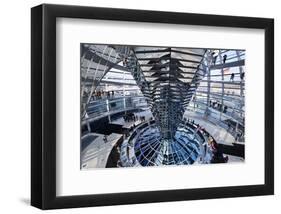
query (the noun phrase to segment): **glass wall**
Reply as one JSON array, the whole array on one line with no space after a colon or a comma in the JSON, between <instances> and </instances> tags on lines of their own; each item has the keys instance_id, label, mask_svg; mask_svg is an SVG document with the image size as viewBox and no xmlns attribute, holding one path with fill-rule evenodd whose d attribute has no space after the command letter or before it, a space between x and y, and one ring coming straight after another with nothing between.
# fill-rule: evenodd
<instances>
[{"instance_id":1,"label":"glass wall","mask_svg":"<svg viewBox=\"0 0 281 214\"><path fill-rule=\"evenodd\" d=\"M236 132L244 132L244 122L244 109L245 71L244 63L245 55L245 51L222 50L224 51L214 50L213 53L213 59L210 71L209 71L201 82L189 106L189 110L199 113L208 118L217 122L221 122L228 126L233 126Z\"/></svg>"}]
</instances>

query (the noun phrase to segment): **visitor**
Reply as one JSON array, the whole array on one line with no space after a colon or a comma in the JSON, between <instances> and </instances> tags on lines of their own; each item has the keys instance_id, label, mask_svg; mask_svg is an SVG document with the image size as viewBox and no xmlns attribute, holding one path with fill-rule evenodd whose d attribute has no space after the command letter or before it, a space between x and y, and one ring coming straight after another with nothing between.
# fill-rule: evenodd
<instances>
[{"instance_id":1,"label":"visitor","mask_svg":"<svg viewBox=\"0 0 281 214\"><path fill-rule=\"evenodd\" d=\"M212 55L212 59L213 65L215 65L217 57L217 54L215 57L215 52L213 52Z\"/></svg>"},{"instance_id":2,"label":"visitor","mask_svg":"<svg viewBox=\"0 0 281 214\"><path fill-rule=\"evenodd\" d=\"M100 91L97 91L97 98L100 99L101 95Z\"/></svg>"},{"instance_id":3,"label":"visitor","mask_svg":"<svg viewBox=\"0 0 281 214\"><path fill-rule=\"evenodd\" d=\"M206 134L206 131L204 127L201 127L201 130L204 135Z\"/></svg>"},{"instance_id":4,"label":"visitor","mask_svg":"<svg viewBox=\"0 0 281 214\"><path fill-rule=\"evenodd\" d=\"M227 108L229 107L225 106L224 105L224 109L223 113L227 113Z\"/></svg>"},{"instance_id":5,"label":"visitor","mask_svg":"<svg viewBox=\"0 0 281 214\"><path fill-rule=\"evenodd\" d=\"M127 66L127 59L126 56L123 60L123 66Z\"/></svg>"},{"instance_id":6,"label":"visitor","mask_svg":"<svg viewBox=\"0 0 281 214\"><path fill-rule=\"evenodd\" d=\"M215 153L218 151L218 145L217 144L213 139L210 143L211 150L214 154Z\"/></svg>"},{"instance_id":7,"label":"visitor","mask_svg":"<svg viewBox=\"0 0 281 214\"><path fill-rule=\"evenodd\" d=\"M226 53L223 57L223 64L225 64L227 57Z\"/></svg>"},{"instance_id":8,"label":"visitor","mask_svg":"<svg viewBox=\"0 0 281 214\"><path fill-rule=\"evenodd\" d=\"M240 76L240 79L243 80L244 78L245 72L242 72Z\"/></svg>"},{"instance_id":9,"label":"visitor","mask_svg":"<svg viewBox=\"0 0 281 214\"><path fill-rule=\"evenodd\" d=\"M224 163L227 163L229 159L228 155L227 157L226 155L224 158Z\"/></svg>"},{"instance_id":10,"label":"visitor","mask_svg":"<svg viewBox=\"0 0 281 214\"><path fill-rule=\"evenodd\" d=\"M231 123L229 122L227 123L228 127L228 130L232 129L231 128Z\"/></svg>"},{"instance_id":11,"label":"visitor","mask_svg":"<svg viewBox=\"0 0 281 214\"><path fill-rule=\"evenodd\" d=\"M233 83L234 80L234 77L235 75L236 74L232 73L230 79Z\"/></svg>"},{"instance_id":12,"label":"visitor","mask_svg":"<svg viewBox=\"0 0 281 214\"><path fill-rule=\"evenodd\" d=\"M219 110L221 105L219 102L217 105L217 110Z\"/></svg>"},{"instance_id":13,"label":"visitor","mask_svg":"<svg viewBox=\"0 0 281 214\"><path fill-rule=\"evenodd\" d=\"M220 103L219 110L221 113L222 109L223 105L221 104Z\"/></svg>"},{"instance_id":14,"label":"visitor","mask_svg":"<svg viewBox=\"0 0 281 214\"><path fill-rule=\"evenodd\" d=\"M238 142L240 138L241 135L238 131L235 136L235 141Z\"/></svg>"},{"instance_id":15,"label":"visitor","mask_svg":"<svg viewBox=\"0 0 281 214\"><path fill-rule=\"evenodd\" d=\"M104 143L107 143L107 136L105 134L103 138Z\"/></svg>"}]
</instances>

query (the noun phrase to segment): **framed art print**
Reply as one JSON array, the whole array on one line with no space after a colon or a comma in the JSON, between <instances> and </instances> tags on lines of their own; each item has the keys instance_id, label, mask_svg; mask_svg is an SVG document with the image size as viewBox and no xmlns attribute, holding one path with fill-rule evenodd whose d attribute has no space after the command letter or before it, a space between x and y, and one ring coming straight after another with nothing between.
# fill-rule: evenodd
<instances>
[{"instance_id":1,"label":"framed art print","mask_svg":"<svg viewBox=\"0 0 281 214\"><path fill-rule=\"evenodd\" d=\"M274 194L274 19L181 13L42 4L31 9L32 110L31 173L31 204L36 207L46 209L172 201L247 196Z\"/></svg>"}]
</instances>

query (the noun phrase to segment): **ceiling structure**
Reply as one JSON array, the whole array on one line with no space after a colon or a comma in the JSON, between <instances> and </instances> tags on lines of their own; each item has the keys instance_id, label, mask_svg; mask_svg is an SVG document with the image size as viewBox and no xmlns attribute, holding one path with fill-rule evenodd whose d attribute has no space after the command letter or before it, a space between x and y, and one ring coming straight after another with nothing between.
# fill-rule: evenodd
<instances>
[{"instance_id":1,"label":"ceiling structure","mask_svg":"<svg viewBox=\"0 0 281 214\"><path fill-rule=\"evenodd\" d=\"M86 107L91 95L109 70L113 68L130 72L144 95L147 99L156 122L164 139L170 139L174 136L178 126L182 119L184 112L201 80L203 79L209 67L210 53L205 49L177 48L147 47L119 46L97 45L89 45L85 44L82 48L81 52L82 56L81 65L81 77L82 87L81 91L82 103L82 114L84 116ZM126 66L119 65L123 62Z\"/></svg>"}]
</instances>

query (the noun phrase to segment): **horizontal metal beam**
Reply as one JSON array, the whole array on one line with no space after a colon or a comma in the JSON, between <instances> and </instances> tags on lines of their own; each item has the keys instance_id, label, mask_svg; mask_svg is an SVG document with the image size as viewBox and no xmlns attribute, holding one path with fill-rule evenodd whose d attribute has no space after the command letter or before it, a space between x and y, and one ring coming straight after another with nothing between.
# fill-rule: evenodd
<instances>
[{"instance_id":1,"label":"horizontal metal beam","mask_svg":"<svg viewBox=\"0 0 281 214\"><path fill-rule=\"evenodd\" d=\"M189 66L180 65L176 65L176 67L183 68L197 69L197 67ZM153 67L154 65L158 65L156 64L145 64L141 65L140 63L140 67ZM163 65L163 67L167 64L161 64L162 67ZM168 66L170 64L168 63L167 63Z\"/></svg>"},{"instance_id":2,"label":"horizontal metal beam","mask_svg":"<svg viewBox=\"0 0 281 214\"><path fill-rule=\"evenodd\" d=\"M147 58L137 58L139 62L140 61L148 61L146 60L150 61L153 60L155 61L161 59L173 60L177 60L187 62L196 63L200 63L200 61L190 60L178 58L168 57L161 57L159 58L149 57Z\"/></svg>"},{"instance_id":3,"label":"horizontal metal beam","mask_svg":"<svg viewBox=\"0 0 281 214\"><path fill-rule=\"evenodd\" d=\"M221 64L213 65L209 68L213 70L218 69L228 68L232 67L243 66L245 65L245 60L238 60L240 61L236 61L223 64Z\"/></svg>"},{"instance_id":4,"label":"horizontal metal beam","mask_svg":"<svg viewBox=\"0 0 281 214\"><path fill-rule=\"evenodd\" d=\"M147 50L139 51L135 51L135 54L139 54L154 53L166 53L164 52L171 53L178 53L186 55L190 55L199 57L203 57L203 55L198 54L189 52L176 50L172 49L161 49L157 50Z\"/></svg>"}]
</instances>

